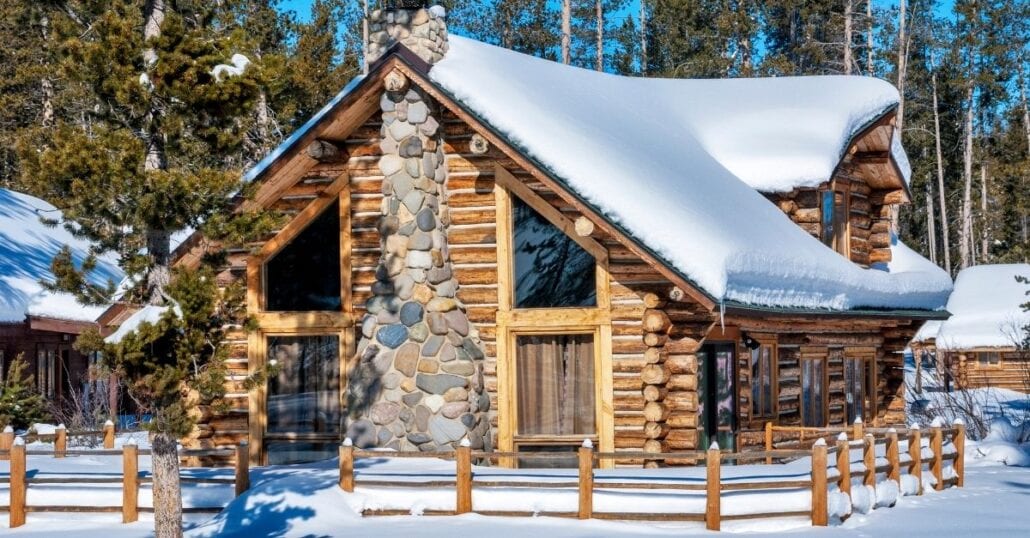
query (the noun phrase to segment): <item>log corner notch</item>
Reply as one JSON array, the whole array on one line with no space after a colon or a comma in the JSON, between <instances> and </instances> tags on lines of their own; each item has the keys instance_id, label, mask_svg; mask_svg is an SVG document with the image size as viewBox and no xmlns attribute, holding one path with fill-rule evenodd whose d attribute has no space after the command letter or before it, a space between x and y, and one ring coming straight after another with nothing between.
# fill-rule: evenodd
<instances>
[{"instance_id":1,"label":"log corner notch","mask_svg":"<svg viewBox=\"0 0 1030 538\"><path fill-rule=\"evenodd\" d=\"M343 149L339 147L336 143L322 139L316 139L307 146L306 151L307 156L321 163L342 162L348 160L347 152Z\"/></svg>"},{"instance_id":2,"label":"log corner notch","mask_svg":"<svg viewBox=\"0 0 1030 538\"><path fill-rule=\"evenodd\" d=\"M645 400L644 415L645 420L644 429L645 439L642 450L648 453L663 453L664 440L670 428L666 422L669 411L664 401L667 390L666 383L668 376L664 366L666 354L664 347L672 321L664 311L665 300L654 293L646 293L643 298L645 309L642 317L643 339L646 346L644 356L646 364L641 371L641 379L644 385L642 392ZM648 460L643 463L646 468L658 468L658 460Z\"/></svg>"}]
</instances>

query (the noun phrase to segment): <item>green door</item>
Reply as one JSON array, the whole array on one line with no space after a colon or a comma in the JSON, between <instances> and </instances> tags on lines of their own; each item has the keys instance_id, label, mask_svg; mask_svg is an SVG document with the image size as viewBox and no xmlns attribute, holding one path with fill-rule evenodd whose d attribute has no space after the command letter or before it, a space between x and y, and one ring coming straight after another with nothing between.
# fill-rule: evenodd
<instances>
[{"instance_id":1,"label":"green door","mask_svg":"<svg viewBox=\"0 0 1030 538\"><path fill-rule=\"evenodd\" d=\"M735 348L734 344L705 344L698 354L699 369L698 374L699 436L698 450L707 450L714 440L721 449L736 450L736 385L734 373L734 362Z\"/></svg>"}]
</instances>

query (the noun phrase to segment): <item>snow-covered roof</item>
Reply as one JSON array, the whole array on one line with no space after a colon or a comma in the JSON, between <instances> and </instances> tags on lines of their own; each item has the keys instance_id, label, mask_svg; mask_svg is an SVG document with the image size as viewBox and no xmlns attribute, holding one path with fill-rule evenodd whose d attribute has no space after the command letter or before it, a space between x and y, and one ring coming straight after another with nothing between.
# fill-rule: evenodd
<instances>
[{"instance_id":1,"label":"snow-covered roof","mask_svg":"<svg viewBox=\"0 0 1030 538\"><path fill-rule=\"evenodd\" d=\"M70 246L75 260L79 263L88 255L89 243L75 237L61 226L49 227L40 222L40 217L59 221L61 213L53 206L37 198L5 189L0 189L0 322L21 322L29 315L75 321L95 321L106 308L80 305L70 294L46 292L39 281L52 279L51 262L64 245ZM108 280L118 282L123 274L109 259L98 259L97 269L92 275L96 283L104 285Z\"/></svg>"},{"instance_id":2,"label":"snow-covered roof","mask_svg":"<svg viewBox=\"0 0 1030 538\"><path fill-rule=\"evenodd\" d=\"M1017 274L1030 279L1030 264L1000 264L976 266L962 270L956 278L953 292L947 304L947 309L952 315L948 320L941 322L938 331L932 332L933 327L928 327L917 336L924 339L936 337L936 346L941 349L963 349L1001 347L1013 347L1025 337L1024 329L1030 322L1030 314L1023 310L1020 305L1030 300L1026 294L1030 286L1016 281Z\"/></svg>"},{"instance_id":3,"label":"snow-covered roof","mask_svg":"<svg viewBox=\"0 0 1030 538\"><path fill-rule=\"evenodd\" d=\"M430 79L613 222L718 301L777 307L845 310L862 308L941 310L952 285L947 275L923 271L881 271L860 268L809 236L756 191L819 184L829 179L853 135L895 105L898 93L889 83L865 77L789 77L770 79L702 80L628 78L566 66L452 35L448 55L429 72Z\"/></svg>"},{"instance_id":4,"label":"snow-covered roof","mask_svg":"<svg viewBox=\"0 0 1030 538\"><path fill-rule=\"evenodd\" d=\"M121 323L116 331L105 338L105 342L109 344L116 344L122 341L126 336L135 331L143 324L157 324L169 309L167 306L146 305ZM178 305L174 305L174 312L176 316L181 316L181 310Z\"/></svg>"}]
</instances>

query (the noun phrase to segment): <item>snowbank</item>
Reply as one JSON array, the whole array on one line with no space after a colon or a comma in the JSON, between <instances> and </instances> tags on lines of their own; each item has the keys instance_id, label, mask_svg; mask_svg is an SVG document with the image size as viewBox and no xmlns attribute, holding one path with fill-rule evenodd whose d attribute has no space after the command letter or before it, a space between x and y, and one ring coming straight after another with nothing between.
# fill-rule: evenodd
<instances>
[{"instance_id":1,"label":"snowbank","mask_svg":"<svg viewBox=\"0 0 1030 538\"><path fill-rule=\"evenodd\" d=\"M53 206L37 198L5 189L0 189L0 322L21 322L29 315L75 321L94 321L106 308L80 305L70 294L52 293L44 290L39 281L55 278L50 268L53 259L66 244L70 247L75 261L81 263L88 255L90 247L88 242L75 237L62 226L49 227L40 221L41 217L59 222L62 214ZM97 270L90 275L95 284L105 285L110 281L117 282L123 277L113 259L101 258L97 264Z\"/></svg>"},{"instance_id":2,"label":"snowbank","mask_svg":"<svg viewBox=\"0 0 1030 538\"><path fill-rule=\"evenodd\" d=\"M573 68L452 35L450 53L430 71L430 78L564 181L583 198L716 299L754 305L841 310L860 308L907 308L932 310L942 308L952 285L949 278L920 271L888 273L861 269L804 232L754 189L775 190L819 184L830 177L852 135L897 103L897 91L887 82L863 77L817 77L732 80L679 80L629 78Z\"/></svg>"},{"instance_id":3,"label":"snowbank","mask_svg":"<svg viewBox=\"0 0 1030 538\"><path fill-rule=\"evenodd\" d=\"M947 303L947 309L953 316L942 323L936 335L936 346L940 349L964 349L990 347L1012 347L1026 337L1024 327L1030 323L1030 313L1025 312L1020 305L1030 300L1026 294L1030 286L1016 281L1016 275L1030 278L1030 264L1000 264L977 266L965 269L958 274L953 292Z\"/></svg>"}]
</instances>

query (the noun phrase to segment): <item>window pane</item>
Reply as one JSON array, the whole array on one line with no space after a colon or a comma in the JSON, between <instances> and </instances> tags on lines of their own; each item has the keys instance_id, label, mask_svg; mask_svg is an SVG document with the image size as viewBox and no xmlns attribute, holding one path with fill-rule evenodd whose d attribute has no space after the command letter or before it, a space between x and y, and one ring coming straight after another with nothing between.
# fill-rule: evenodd
<instances>
[{"instance_id":1,"label":"window pane","mask_svg":"<svg viewBox=\"0 0 1030 538\"><path fill-rule=\"evenodd\" d=\"M773 412L774 388L772 380L772 374L773 366L772 359L773 355L771 346L764 346L761 348L762 354L762 371L761 384L763 391L762 412L763 416L772 416Z\"/></svg>"},{"instance_id":2,"label":"window pane","mask_svg":"<svg viewBox=\"0 0 1030 538\"><path fill-rule=\"evenodd\" d=\"M825 382L825 359L807 359L801 361L802 369L802 411L803 425L820 427L825 426L824 386Z\"/></svg>"},{"instance_id":3,"label":"window pane","mask_svg":"<svg viewBox=\"0 0 1030 538\"><path fill-rule=\"evenodd\" d=\"M268 339L268 363L275 369L268 381L267 413L268 417L267 431L274 433L337 433L341 431L339 344L337 336L302 336L298 337L272 337Z\"/></svg>"},{"instance_id":4,"label":"window pane","mask_svg":"<svg viewBox=\"0 0 1030 538\"><path fill-rule=\"evenodd\" d=\"M844 363L845 369L845 382L847 413L847 424L853 424L855 420L864 416L865 398L865 382L864 361L857 359L845 359Z\"/></svg>"},{"instance_id":5,"label":"window pane","mask_svg":"<svg viewBox=\"0 0 1030 538\"><path fill-rule=\"evenodd\" d=\"M577 451L580 445L578 444L560 445L528 445L520 444L517 449L518 454L535 453L544 453L555 457L541 458L529 458L519 457L516 465L520 468L575 468L578 464ZM562 454L567 454L567 457L556 457Z\"/></svg>"},{"instance_id":6,"label":"window pane","mask_svg":"<svg viewBox=\"0 0 1030 538\"><path fill-rule=\"evenodd\" d=\"M595 261L592 255L520 199L513 198L514 235L513 240L514 255L515 307L523 308L596 306Z\"/></svg>"},{"instance_id":7,"label":"window pane","mask_svg":"<svg viewBox=\"0 0 1030 538\"><path fill-rule=\"evenodd\" d=\"M821 220L822 242L828 246L832 247L834 235L834 209L835 205L834 200L834 193L831 191L825 191L821 193Z\"/></svg>"},{"instance_id":8,"label":"window pane","mask_svg":"<svg viewBox=\"0 0 1030 538\"><path fill-rule=\"evenodd\" d=\"M848 257L847 225L848 211L846 193L838 192L833 194L834 200L833 225L834 243L833 247L838 252Z\"/></svg>"},{"instance_id":9,"label":"window pane","mask_svg":"<svg viewBox=\"0 0 1030 538\"><path fill-rule=\"evenodd\" d=\"M340 243L339 234L339 203L337 200L285 247L266 263L266 311L341 311Z\"/></svg>"},{"instance_id":10,"label":"window pane","mask_svg":"<svg viewBox=\"0 0 1030 538\"><path fill-rule=\"evenodd\" d=\"M338 455L339 442L326 443L322 442L296 441L265 441L265 448L269 465L284 465L309 462L330 459Z\"/></svg>"},{"instance_id":11,"label":"window pane","mask_svg":"<svg viewBox=\"0 0 1030 538\"><path fill-rule=\"evenodd\" d=\"M518 433L522 435L541 435L550 436L573 435L591 435L595 433L594 363L593 340L592 335L544 335L540 336L518 336L517 341L517 351Z\"/></svg>"},{"instance_id":12,"label":"window pane","mask_svg":"<svg viewBox=\"0 0 1030 538\"><path fill-rule=\"evenodd\" d=\"M751 375L752 397L752 412L754 417L759 417L764 416L763 410L764 398L762 379L762 367L761 354L762 348L751 349Z\"/></svg>"}]
</instances>

